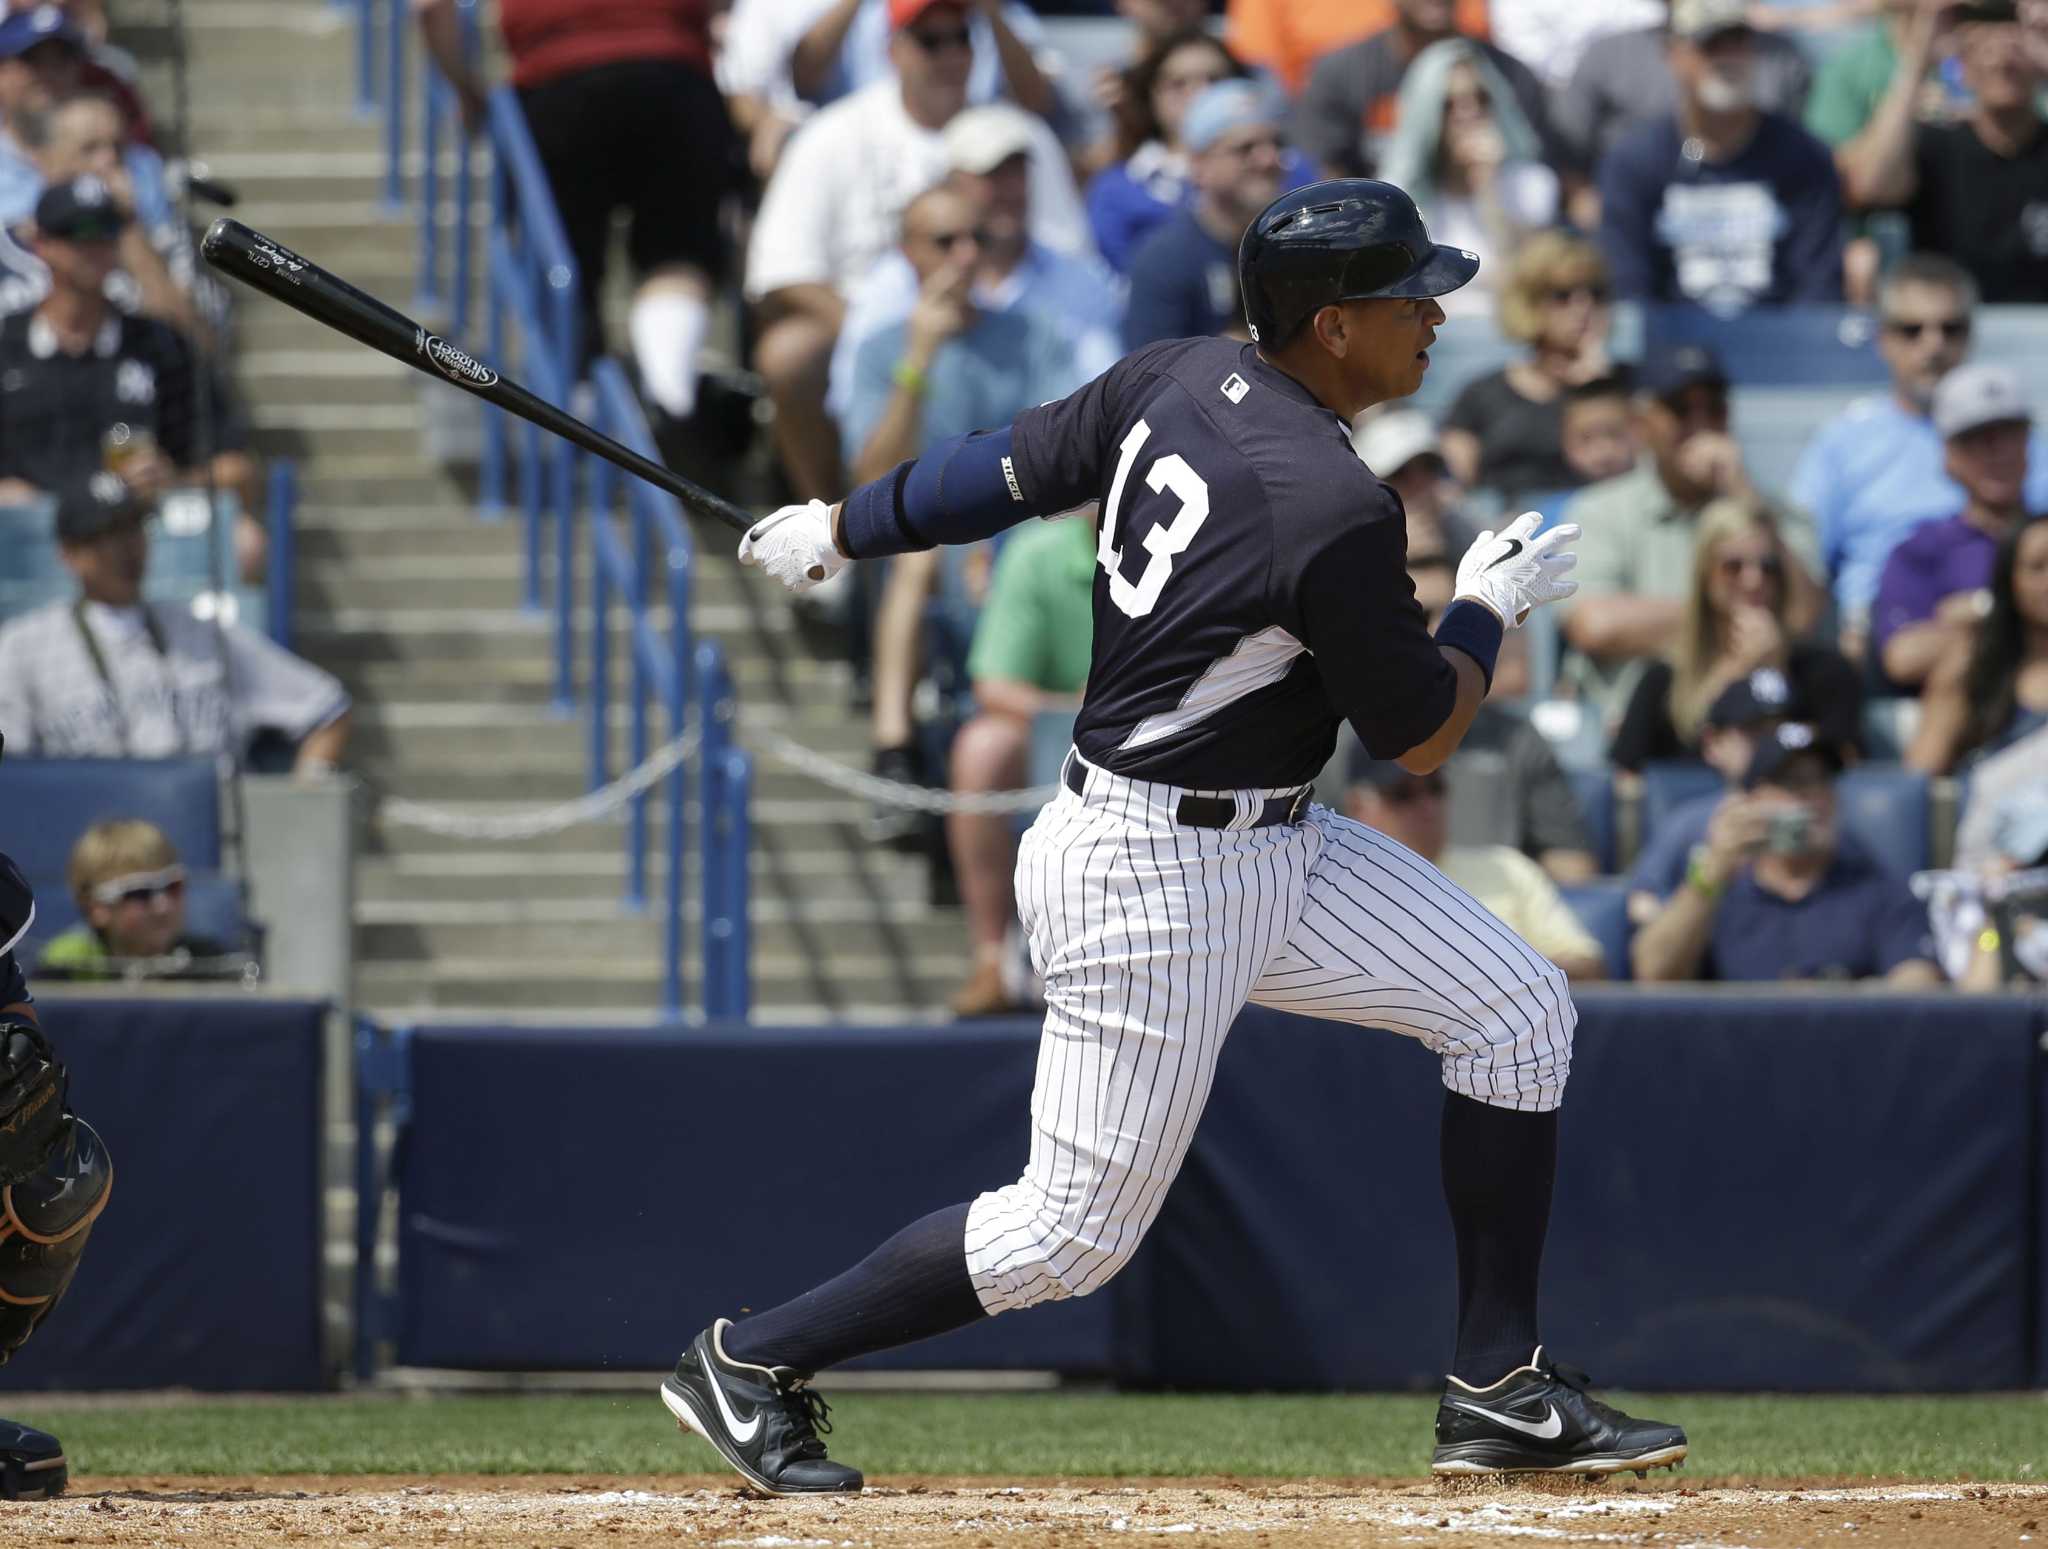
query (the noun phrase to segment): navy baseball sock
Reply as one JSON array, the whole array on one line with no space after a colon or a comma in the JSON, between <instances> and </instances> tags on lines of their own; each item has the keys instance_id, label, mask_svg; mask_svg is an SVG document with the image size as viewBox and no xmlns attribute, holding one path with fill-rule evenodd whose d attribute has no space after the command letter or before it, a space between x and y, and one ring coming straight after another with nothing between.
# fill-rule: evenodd
<instances>
[{"instance_id":1,"label":"navy baseball sock","mask_svg":"<svg viewBox=\"0 0 2048 1549\"><path fill-rule=\"evenodd\" d=\"M1476 1387L1489 1386L1528 1360L1537 1342L1538 1281L1556 1168L1557 1112L1532 1113L1496 1108L1447 1090L1441 1126L1441 1179L1457 1242L1458 1302L1454 1376Z\"/></svg>"},{"instance_id":2,"label":"navy baseball sock","mask_svg":"<svg viewBox=\"0 0 2048 1549\"><path fill-rule=\"evenodd\" d=\"M964 1244L968 1205L964 1203L932 1213L898 1232L853 1268L789 1302L741 1320L725 1333L722 1346L730 1358L751 1364L788 1367L809 1374L864 1355L940 1334L987 1317L966 1267Z\"/></svg>"}]
</instances>

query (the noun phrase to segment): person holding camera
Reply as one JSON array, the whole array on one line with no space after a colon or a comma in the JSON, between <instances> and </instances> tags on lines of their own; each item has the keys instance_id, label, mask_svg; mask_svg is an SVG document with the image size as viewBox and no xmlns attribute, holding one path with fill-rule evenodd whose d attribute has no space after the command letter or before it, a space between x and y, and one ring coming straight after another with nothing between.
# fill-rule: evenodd
<instances>
[{"instance_id":1,"label":"person holding camera","mask_svg":"<svg viewBox=\"0 0 2048 1549\"><path fill-rule=\"evenodd\" d=\"M1724 798L1689 861L1683 881L1638 933L1631 950L1635 977L1643 981L1883 981L1897 988L1927 988L1943 982L1925 910L1905 878L1888 872L1840 832L1834 782L1844 766L1844 750L1803 722L1785 722L1759 742L1739 789Z\"/></svg>"}]
</instances>

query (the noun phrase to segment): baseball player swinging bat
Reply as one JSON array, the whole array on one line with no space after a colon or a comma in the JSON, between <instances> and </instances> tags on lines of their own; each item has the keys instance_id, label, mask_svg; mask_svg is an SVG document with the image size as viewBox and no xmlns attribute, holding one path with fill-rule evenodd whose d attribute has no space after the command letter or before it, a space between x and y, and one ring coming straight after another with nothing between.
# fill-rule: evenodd
<instances>
[{"instance_id":1,"label":"baseball player swinging bat","mask_svg":"<svg viewBox=\"0 0 2048 1549\"><path fill-rule=\"evenodd\" d=\"M989 538L1021 521L1097 502L1091 669L1057 792L1019 842L1015 901L1048 1002L1022 1175L906 1226L859 1263L790 1300L698 1333L660 1389L665 1408L758 1488L782 1495L860 1489L861 1472L827 1455L815 1373L865 1354L1102 1287L1131 1259L1180 1168L1238 1012L1249 1003L1417 1039L1441 1059L1440 1167L1457 1248L1456 1342L1435 1422L1434 1474L1645 1472L1686 1456L1682 1428L1629 1416L1589 1395L1586 1376L1549 1355L1538 1334L1537 1288L1577 1015L1563 976L1470 895L1395 841L1309 800L1345 720L1372 754L1423 776L1454 752L1487 694L1505 630L1573 592L1570 523L1542 532L1535 512L1479 536L1458 565L1455 598L1432 634L1408 577L1402 503L1352 452L1349 424L1363 410L1416 392L1446 313L1436 300L1474 277L1477 256L1434 243L1408 194L1385 182L1337 179L1282 194L1250 224L1237 263L1252 341L1172 339L1141 348L1068 397L1024 411L1008 425L942 441L840 502L787 506L754 525L740 561L801 592L850 562ZM1289 1332L1252 1321L1240 1334L1252 1350ZM1415 1093L1358 1093L1361 1124L1379 1103L1416 1097Z\"/></svg>"},{"instance_id":2,"label":"baseball player swinging bat","mask_svg":"<svg viewBox=\"0 0 2048 1549\"><path fill-rule=\"evenodd\" d=\"M250 227L226 217L214 221L202 241L202 252L210 265L317 321L428 376L445 380L610 462L677 497L686 506L745 535L754 526L750 513L609 437L502 375L449 341L432 334L409 317Z\"/></svg>"}]
</instances>

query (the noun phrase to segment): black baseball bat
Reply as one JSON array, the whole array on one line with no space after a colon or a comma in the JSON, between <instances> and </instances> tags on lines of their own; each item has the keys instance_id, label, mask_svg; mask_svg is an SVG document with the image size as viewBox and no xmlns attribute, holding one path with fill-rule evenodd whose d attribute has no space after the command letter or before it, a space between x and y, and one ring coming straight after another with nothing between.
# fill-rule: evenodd
<instances>
[{"instance_id":1,"label":"black baseball bat","mask_svg":"<svg viewBox=\"0 0 2048 1549\"><path fill-rule=\"evenodd\" d=\"M412 319L268 237L229 217L213 222L202 242L203 257L214 267L352 339L428 375L443 379L620 467L675 496L688 507L745 534L756 520L747 511L625 446L503 376L446 339L430 334Z\"/></svg>"}]
</instances>

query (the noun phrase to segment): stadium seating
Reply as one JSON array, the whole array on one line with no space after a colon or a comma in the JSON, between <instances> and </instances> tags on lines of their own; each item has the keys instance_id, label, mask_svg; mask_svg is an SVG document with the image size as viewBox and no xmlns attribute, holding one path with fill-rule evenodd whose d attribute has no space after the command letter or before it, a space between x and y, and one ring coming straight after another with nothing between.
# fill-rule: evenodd
<instances>
[{"instance_id":1,"label":"stadium seating","mask_svg":"<svg viewBox=\"0 0 2048 1549\"><path fill-rule=\"evenodd\" d=\"M1630 948L1633 930L1627 914L1628 885L1623 879L1607 878L1560 888L1563 899L1584 927L1600 944L1609 978L1616 981L1627 981L1632 975Z\"/></svg>"},{"instance_id":2,"label":"stadium seating","mask_svg":"<svg viewBox=\"0 0 2048 1549\"><path fill-rule=\"evenodd\" d=\"M201 618L212 618L218 605L205 497L195 491L180 491L165 501L162 516L152 533L149 570L145 590L152 603L190 607ZM0 508L0 621L76 594L76 586L52 539L52 503L46 501ZM263 632L267 627L270 602L262 588L236 584L228 589L225 621ZM225 533L232 534L241 506L231 493L218 495ZM234 560L231 538L223 560L232 569Z\"/></svg>"},{"instance_id":3,"label":"stadium seating","mask_svg":"<svg viewBox=\"0 0 2048 1549\"><path fill-rule=\"evenodd\" d=\"M65 878L71 848L86 828L97 822L118 818L142 818L163 829L196 882L220 871L223 853L218 770L212 758L160 760L81 760L10 758L0 763L0 811L35 814L35 822L10 825L6 846L36 891L38 920L30 942L39 943L76 922L77 915Z\"/></svg>"},{"instance_id":4,"label":"stadium seating","mask_svg":"<svg viewBox=\"0 0 2048 1549\"><path fill-rule=\"evenodd\" d=\"M1904 875L1927 868L1930 851L1930 787L1925 775L1893 765L1865 764L1847 772L1838 783L1837 796L1841 826L1887 867Z\"/></svg>"},{"instance_id":5,"label":"stadium seating","mask_svg":"<svg viewBox=\"0 0 2048 1549\"><path fill-rule=\"evenodd\" d=\"M1618 867L1616 804L1613 775L1609 768L1566 765L1564 770L1586 823L1593 851L1602 873L1613 873Z\"/></svg>"},{"instance_id":6,"label":"stadium seating","mask_svg":"<svg viewBox=\"0 0 2048 1549\"><path fill-rule=\"evenodd\" d=\"M1709 348L1719 357L1732 382L1741 387L1791 387L1882 388L1888 380L1887 370L1875 347L1876 319L1867 311L1830 305L1801 304L1758 309L1730 319L1691 306L1660 306L1643 309L1644 342L1653 349L1691 345Z\"/></svg>"},{"instance_id":7,"label":"stadium seating","mask_svg":"<svg viewBox=\"0 0 2048 1549\"><path fill-rule=\"evenodd\" d=\"M1641 809L1640 832L1645 836L1655 832L1674 811L1698 797L1718 791L1724 784L1722 776L1707 764L1691 760L1650 762L1641 771Z\"/></svg>"}]
</instances>

